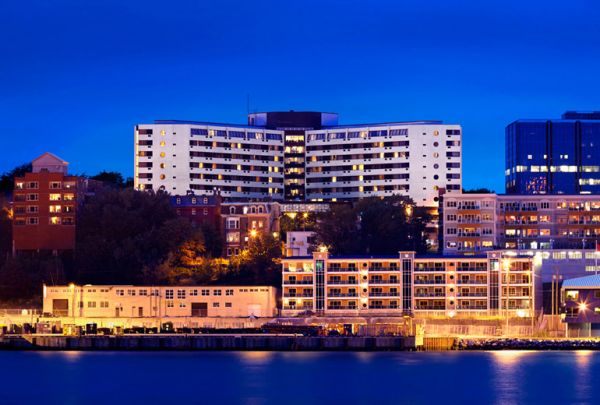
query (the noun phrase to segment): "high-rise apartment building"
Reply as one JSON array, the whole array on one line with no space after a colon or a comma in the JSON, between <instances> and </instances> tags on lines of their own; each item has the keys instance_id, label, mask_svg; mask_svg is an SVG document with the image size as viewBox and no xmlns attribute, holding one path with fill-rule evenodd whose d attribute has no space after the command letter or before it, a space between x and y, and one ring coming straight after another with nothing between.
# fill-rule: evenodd
<instances>
[{"instance_id":1,"label":"high-rise apartment building","mask_svg":"<svg viewBox=\"0 0 600 405\"><path fill-rule=\"evenodd\" d=\"M511 194L600 194L600 112L566 112L561 119L520 119L506 126L506 193Z\"/></svg>"},{"instance_id":2,"label":"high-rise apartment building","mask_svg":"<svg viewBox=\"0 0 600 405\"><path fill-rule=\"evenodd\" d=\"M337 122L337 114L316 112L289 112L249 113L247 125L220 124L185 121L157 121L153 124L141 124L135 127L135 186L139 189L161 189L177 195L184 195L191 191L197 194L211 194L217 189L223 197L286 200L332 201L353 200L365 197L382 197L396 195L410 196L418 205L435 206L439 189L443 188L449 192L460 192L462 184L461 127L457 125L446 125L439 121L403 122L341 126Z\"/></svg>"},{"instance_id":3,"label":"high-rise apartment building","mask_svg":"<svg viewBox=\"0 0 600 405\"><path fill-rule=\"evenodd\" d=\"M54 155L50 153L46 153L32 161L32 172L14 179L13 208L13 248L14 252L29 251L69 251L75 249L75 229L77 205L84 187L84 180L78 177L67 175L68 163Z\"/></svg>"}]
</instances>

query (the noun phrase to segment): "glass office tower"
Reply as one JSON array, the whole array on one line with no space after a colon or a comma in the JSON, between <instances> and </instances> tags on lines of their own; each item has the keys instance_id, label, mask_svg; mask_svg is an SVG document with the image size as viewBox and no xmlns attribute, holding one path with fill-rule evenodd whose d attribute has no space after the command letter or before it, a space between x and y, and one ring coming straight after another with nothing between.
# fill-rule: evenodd
<instances>
[{"instance_id":1,"label":"glass office tower","mask_svg":"<svg viewBox=\"0 0 600 405\"><path fill-rule=\"evenodd\" d=\"M566 112L560 119L548 120L538 120L524 119L515 121L506 127L506 194L600 194L600 112Z\"/></svg>"}]
</instances>

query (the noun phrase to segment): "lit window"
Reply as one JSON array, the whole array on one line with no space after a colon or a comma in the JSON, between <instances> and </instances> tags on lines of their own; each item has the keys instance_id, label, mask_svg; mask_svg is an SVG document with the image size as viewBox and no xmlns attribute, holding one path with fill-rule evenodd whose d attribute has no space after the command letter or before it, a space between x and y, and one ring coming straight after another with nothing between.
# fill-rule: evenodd
<instances>
[{"instance_id":1,"label":"lit window","mask_svg":"<svg viewBox=\"0 0 600 405\"><path fill-rule=\"evenodd\" d=\"M61 199L61 194L54 194L54 193L49 195L49 200L52 201L60 201Z\"/></svg>"},{"instance_id":2,"label":"lit window","mask_svg":"<svg viewBox=\"0 0 600 405\"><path fill-rule=\"evenodd\" d=\"M160 144L161 147L164 147L166 145L165 141L161 141Z\"/></svg>"},{"instance_id":3,"label":"lit window","mask_svg":"<svg viewBox=\"0 0 600 405\"><path fill-rule=\"evenodd\" d=\"M49 212L52 213L60 213L61 211L61 206L59 205L50 205L49 208Z\"/></svg>"},{"instance_id":4,"label":"lit window","mask_svg":"<svg viewBox=\"0 0 600 405\"><path fill-rule=\"evenodd\" d=\"M160 157L163 158L166 156L165 152L160 152Z\"/></svg>"},{"instance_id":5,"label":"lit window","mask_svg":"<svg viewBox=\"0 0 600 405\"><path fill-rule=\"evenodd\" d=\"M162 174L159 176L161 180L165 180L166 176L163 174Z\"/></svg>"},{"instance_id":6,"label":"lit window","mask_svg":"<svg viewBox=\"0 0 600 405\"><path fill-rule=\"evenodd\" d=\"M61 222L60 217L59 217L54 216L49 218L49 223L52 225L60 225Z\"/></svg>"},{"instance_id":7,"label":"lit window","mask_svg":"<svg viewBox=\"0 0 600 405\"><path fill-rule=\"evenodd\" d=\"M165 130L161 130L160 133L161 136L165 136L166 135L166 131Z\"/></svg>"},{"instance_id":8,"label":"lit window","mask_svg":"<svg viewBox=\"0 0 600 405\"><path fill-rule=\"evenodd\" d=\"M73 201L75 199L75 195L73 194L64 194L63 197L64 201Z\"/></svg>"}]
</instances>

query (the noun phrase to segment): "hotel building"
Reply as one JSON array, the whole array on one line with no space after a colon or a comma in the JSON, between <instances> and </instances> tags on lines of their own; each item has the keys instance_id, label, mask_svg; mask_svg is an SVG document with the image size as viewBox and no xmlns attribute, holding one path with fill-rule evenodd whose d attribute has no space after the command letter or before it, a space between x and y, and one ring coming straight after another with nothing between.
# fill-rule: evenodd
<instances>
[{"instance_id":1,"label":"hotel building","mask_svg":"<svg viewBox=\"0 0 600 405\"><path fill-rule=\"evenodd\" d=\"M594 248L600 241L600 197L585 195L507 195L485 194L454 194L443 196L440 211L440 217L443 222L443 239L442 244L444 253L451 254L463 253L470 254L482 251L496 249L577 249Z\"/></svg>"},{"instance_id":2,"label":"hotel building","mask_svg":"<svg viewBox=\"0 0 600 405\"><path fill-rule=\"evenodd\" d=\"M521 257L494 250L485 256L473 257L415 257L415 252L400 252L398 256L374 257L332 257L326 252L315 252L312 256L300 257L290 257L282 259L283 271L282 283L283 299L282 315L292 316L308 312L328 316L354 316L373 315L398 316L404 315L429 316L489 316L493 317L532 316L537 305L533 262L531 257Z\"/></svg>"},{"instance_id":3,"label":"hotel building","mask_svg":"<svg viewBox=\"0 0 600 405\"><path fill-rule=\"evenodd\" d=\"M68 163L49 152L44 154L32 161L32 171L14 179L13 204L13 251L16 253L28 251L49 251L55 253L62 251L72 251L75 247L75 236L76 212L85 188L85 181L77 176L71 176L67 174Z\"/></svg>"},{"instance_id":4,"label":"hotel building","mask_svg":"<svg viewBox=\"0 0 600 405\"><path fill-rule=\"evenodd\" d=\"M420 206L436 206L438 190L442 188L449 192L460 192L462 184L461 126L447 125L439 121L426 121L338 126L337 114L316 112L289 112L249 113L247 125L240 125L185 121L157 121L153 124L140 124L135 127L135 186L139 189L165 190L172 194L185 195L190 191L202 195L219 190L223 197L284 200L337 201L406 194Z\"/></svg>"},{"instance_id":5,"label":"hotel building","mask_svg":"<svg viewBox=\"0 0 600 405\"><path fill-rule=\"evenodd\" d=\"M520 119L506 126L506 193L513 194L600 194L600 188L600 130L600 112L579 112L569 111L562 115L562 119Z\"/></svg>"},{"instance_id":6,"label":"hotel building","mask_svg":"<svg viewBox=\"0 0 600 405\"><path fill-rule=\"evenodd\" d=\"M97 285L72 285L66 286L43 286L43 312L58 317L91 318L158 318L205 317L271 317L276 315L277 309L276 288L265 286L165 286Z\"/></svg>"}]
</instances>

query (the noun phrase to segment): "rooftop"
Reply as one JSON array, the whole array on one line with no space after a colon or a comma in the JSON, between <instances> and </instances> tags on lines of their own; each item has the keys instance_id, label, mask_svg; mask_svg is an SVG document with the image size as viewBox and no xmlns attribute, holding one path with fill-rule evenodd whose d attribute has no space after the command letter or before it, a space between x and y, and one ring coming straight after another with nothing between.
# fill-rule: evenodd
<instances>
[{"instance_id":1,"label":"rooftop","mask_svg":"<svg viewBox=\"0 0 600 405\"><path fill-rule=\"evenodd\" d=\"M562 288L600 288L600 275L596 274L593 275L575 278L569 279L563 281Z\"/></svg>"}]
</instances>

